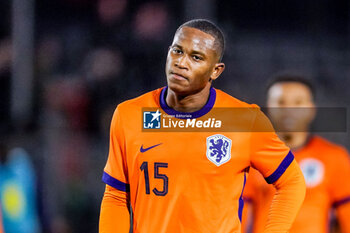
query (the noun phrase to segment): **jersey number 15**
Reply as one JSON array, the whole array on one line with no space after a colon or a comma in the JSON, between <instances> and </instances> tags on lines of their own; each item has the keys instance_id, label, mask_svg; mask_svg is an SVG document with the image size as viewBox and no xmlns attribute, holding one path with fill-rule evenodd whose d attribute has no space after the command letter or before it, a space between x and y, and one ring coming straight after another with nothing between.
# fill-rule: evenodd
<instances>
[{"instance_id":1,"label":"jersey number 15","mask_svg":"<svg viewBox=\"0 0 350 233\"><path fill-rule=\"evenodd\" d=\"M168 177L164 174L160 174L159 172L159 168L166 168L168 167L168 163L164 163L156 162L154 164L154 178L157 179L162 179L163 181L163 190L159 191L157 188L153 188L153 193L158 196L165 196L168 192ZM146 194L150 194L150 186L149 177L148 166L148 162L144 161L140 167L140 170L145 172L144 173L145 183Z\"/></svg>"}]
</instances>

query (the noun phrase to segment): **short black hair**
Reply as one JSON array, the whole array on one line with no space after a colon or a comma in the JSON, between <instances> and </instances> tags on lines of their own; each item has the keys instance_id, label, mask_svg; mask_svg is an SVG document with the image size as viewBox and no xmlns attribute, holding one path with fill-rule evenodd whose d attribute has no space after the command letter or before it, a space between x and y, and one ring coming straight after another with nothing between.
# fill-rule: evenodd
<instances>
[{"instance_id":1,"label":"short black hair","mask_svg":"<svg viewBox=\"0 0 350 233\"><path fill-rule=\"evenodd\" d=\"M220 28L212 22L206 19L195 19L188 21L183 24L177 29L175 35L181 28L185 27L189 27L197 29L206 33L209 34L215 38L215 42L213 42L217 45L218 49L219 60L220 62L222 58L224 53L225 47L225 40L224 35Z\"/></svg>"},{"instance_id":2,"label":"short black hair","mask_svg":"<svg viewBox=\"0 0 350 233\"><path fill-rule=\"evenodd\" d=\"M313 84L311 80L312 79L307 76L302 74L294 73L296 72L283 71L285 72L281 72L274 75L272 77L268 83L266 90L266 94L272 86L278 83L292 82L296 82L304 85L309 88L313 97L315 97L315 89Z\"/></svg>"}]
</instances>

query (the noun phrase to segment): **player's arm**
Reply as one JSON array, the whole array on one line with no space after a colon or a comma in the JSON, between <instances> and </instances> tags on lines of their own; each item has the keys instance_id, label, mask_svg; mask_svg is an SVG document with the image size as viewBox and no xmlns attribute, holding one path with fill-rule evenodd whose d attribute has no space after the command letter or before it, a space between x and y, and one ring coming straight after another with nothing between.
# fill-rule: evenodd
<instances>
[{"instance_id":1,"label":"player's arm","mask_svg":"<svg viewBox=\"0 0 350 233\"><path fill-rule=\"evenodd\" d=\"M350 213L350 163L349 155L345 149L339 147L339 151L334 151L334 161L335 163L334 172L332 172L332 185L330 190L333 201L333 206L336 210L336 214L340 227L342 233L350 233L350 223L349 219Z\"/></svg>"},{"instance_id":2,"label":"player's arm","mask_svg":"<svg viewBox=\"0 0 350 233\"><path fill-rule=\"evenodd\" d=\"M130 187L128 180L127 166L125 148L125 136L122 121L120 114L119 105L113 116L111 124L109 153L107 162L104 171L102 179L106 186L105 192L102 200L101 207L99 227L99 233L128 233L130 228L130 215L129 211L130 201L129 197Z\"/></svg>"},{"instance_id":3,"label":"player's arm","mask_svg":"<svg viewBox=\"0 0 350 233\"><path fill-rule=\"evenodd\" d=\"M302 204L305 196L306 188L304 178L302 173L298 165L294 159L292 162L280 177L276 181L272 182L276 189L276 193L275 194L268 214L268 218L264 232L264 233L273 232L288 232L291 227Z\"/></svg>"},{"instance_id":4,"label":"player's arm","mask_svg":"<svg viewBox=\"0 0 350 233\"><path fill-rule=\"evenodd\" d=\"M129 197L128 192L118 190L106 184L106 187L102 201L100 215L99 233L112 233L116 232L121 233L128 233L130 228L130 224L129 201Z\"/></svg>"},{"instance_id":5,"label":"player's arm","mask_svg":"<svg viewBox=\"0 0 350 233\"><path fill-rule=\"evenodd\" d=\"M272 232L285 233L289 231L293 223L305 197L306 187L303 175L298 165L294 159L294 156L288 147L279 139L267 117L260 111L258 111L254 122L252 135L251 138L251 165L258 170L265 178L267 182L274 185L276 190L268 215L268 220L264 231L265 233Z\"/></svg>"}]
</instances>

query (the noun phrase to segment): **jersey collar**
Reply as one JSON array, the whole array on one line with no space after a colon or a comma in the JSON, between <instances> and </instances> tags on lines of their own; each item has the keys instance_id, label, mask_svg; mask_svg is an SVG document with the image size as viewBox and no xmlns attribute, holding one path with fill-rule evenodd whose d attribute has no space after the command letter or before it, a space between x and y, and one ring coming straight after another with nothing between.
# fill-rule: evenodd
<instances>
[{"instance_id":1,"label":"jersey collar","mask_svg":"<svg viewBox=\"0 0 350 233\"><path fill-rule=\"evenodd\" d=\"M166 95L168 87L167 86L162 89L160 96L160 105L163 111L169 115L175 116L177 118L183 119L187 119L198 118L205 115L206 114L213 108L216 98L216 91L212 86L210 89L209 98L207 102L200 110L193 112L189 113L181 112L175 110L167 105L166 101Z\"/></svg>"}]
</instances>

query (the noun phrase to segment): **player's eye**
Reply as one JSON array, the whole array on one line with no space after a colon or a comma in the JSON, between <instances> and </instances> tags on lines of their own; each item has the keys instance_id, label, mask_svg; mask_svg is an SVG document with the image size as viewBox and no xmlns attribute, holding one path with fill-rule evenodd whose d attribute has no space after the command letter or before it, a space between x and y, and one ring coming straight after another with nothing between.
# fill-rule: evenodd
<instances>
[{"instance_id":1,"label":"player's eye","mask_svg":"<svg viewBox=\"0 0 350 233\"><path fill-rule=\"evenodd\" d=\"M204 60L203 59L203 58L197 55L193 55L193 59L196 61Z\"/></svg>"},{"instance_id":2,"label":"player's eye","mask_svg":"<svg viewBox=\"0 0 350 233\"><path fill-rule=\"evenodd\" d=\"M172 48L173 53L178 54L182 54L182 51L180 49L176 48Z\"/></svg>"}]
</instances>

